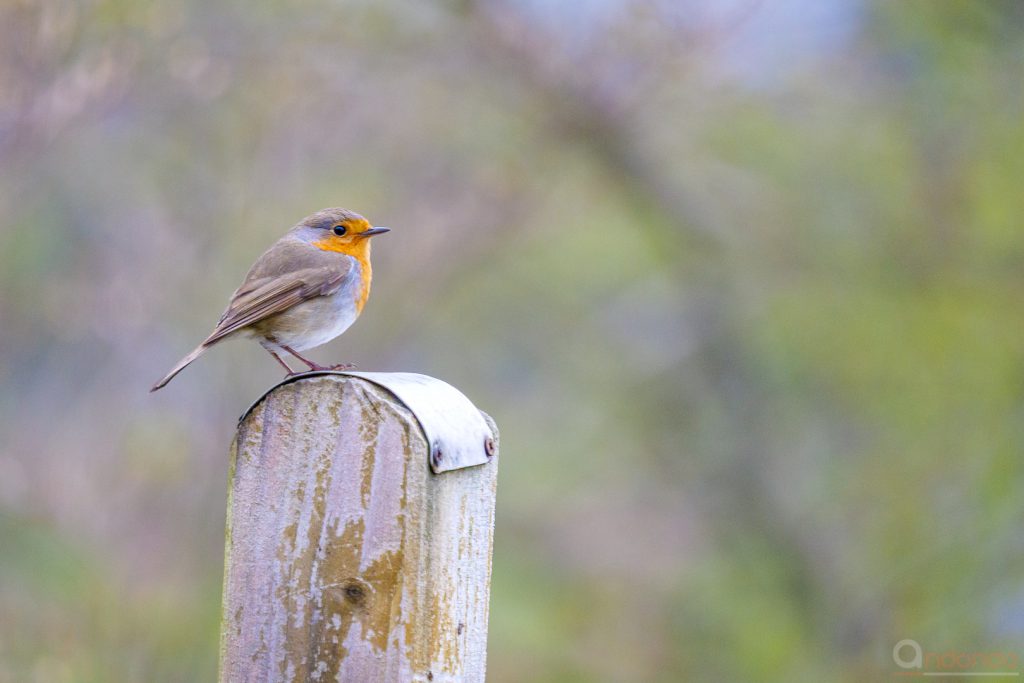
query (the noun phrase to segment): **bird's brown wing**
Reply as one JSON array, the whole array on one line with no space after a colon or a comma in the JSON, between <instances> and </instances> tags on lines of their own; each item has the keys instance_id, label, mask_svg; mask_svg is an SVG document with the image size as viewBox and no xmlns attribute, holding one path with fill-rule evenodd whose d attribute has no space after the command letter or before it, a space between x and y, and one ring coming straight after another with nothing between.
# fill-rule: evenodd
<instances>
[{"instance_id":1,"label":"bird's brown wing","mask_svg":"<svg viewBox=\"0 0 1024 683\"><path fill-rule=\"evenodd\" d=\"M336 292L352 272L353 260L349 258L333 259L330 265L307 268L271 277L248 280L235 294L215 329L203 344L209 345L238 330L282 312L304 301Z\"/></svg>"}]
</instances>

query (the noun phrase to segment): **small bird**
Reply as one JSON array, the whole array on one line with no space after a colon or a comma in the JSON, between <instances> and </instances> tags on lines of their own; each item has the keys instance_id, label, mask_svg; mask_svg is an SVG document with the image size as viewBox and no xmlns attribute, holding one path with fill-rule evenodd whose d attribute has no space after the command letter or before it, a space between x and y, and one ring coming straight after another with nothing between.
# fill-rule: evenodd
<instances>
[{"instance_id":1,"label":"small bird","mask_svg":"<svg viewBox=\"0 0 1024 683\"><path fill-rule=\"evenodd\" d=\"M343 208L327 208L304 218L265 252L249 270L242 284L233 294L229 304L212 333L151 388L151 392L162 388L176 375L213 345L241 333L255 338L291 375L296 373L280 357L285 351L299 359L312 370L351 369L351 365L321 366L301 356L299 352L324 344L343 333L361 313L369 295L372 276L370 257L372 237L390 231L384 227L374 227L361 215Z\"/></svg>"}]
</instances>

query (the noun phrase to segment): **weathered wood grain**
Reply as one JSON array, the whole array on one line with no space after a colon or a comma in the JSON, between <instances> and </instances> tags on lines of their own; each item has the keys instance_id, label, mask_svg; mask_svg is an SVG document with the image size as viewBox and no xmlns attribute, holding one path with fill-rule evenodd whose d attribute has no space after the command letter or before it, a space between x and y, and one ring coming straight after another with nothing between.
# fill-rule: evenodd
<instances>
[{"instance_id":1,"label":"weathered wood grain","mask_svg":"<svg viewBox=\"0 0 1024 683\"><path fill-rule=\"evenodd\" d=\"M389 681L484 681L497 461L436 475L429 470L428 447L418 423L406 407L384 388L356 378L333 375L299 380L276 388L242 420L232 448L227 527L220 674L221 682L306 681L384 682Z\"/></svg>"}]
</instances>

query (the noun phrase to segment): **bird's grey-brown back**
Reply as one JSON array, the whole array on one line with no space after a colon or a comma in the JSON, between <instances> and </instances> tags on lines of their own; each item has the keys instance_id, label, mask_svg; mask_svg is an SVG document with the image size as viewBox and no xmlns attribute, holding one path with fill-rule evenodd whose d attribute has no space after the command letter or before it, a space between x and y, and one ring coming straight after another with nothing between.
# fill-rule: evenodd
<instances>
[{"instance_id":1,"label":"bird's grey-brown back","mask_svg":"<svg viewBox=\"0 0 1024 683\"><path fill-rule=\"evenodd\" d=\"M258 258L246 275L240 290L253 281L285 275L289 273L307 269L327 267L336 268L348 268L352 258L341 253L325 251L312 245L313 239L305 239L294 232L298 229L294 229L280 239Z\"/></svg>"}]
</instances>

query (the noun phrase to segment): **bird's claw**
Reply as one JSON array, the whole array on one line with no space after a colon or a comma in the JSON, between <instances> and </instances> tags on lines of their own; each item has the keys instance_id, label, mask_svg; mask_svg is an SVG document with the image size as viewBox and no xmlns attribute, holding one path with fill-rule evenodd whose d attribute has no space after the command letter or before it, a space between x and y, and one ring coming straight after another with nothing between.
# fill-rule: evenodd
<instances>
[{"instance_id":1,"label":"bird's claw","mask_svg":"<svg viewBox=\"0 0 1024 683\"><path fill-rule=\"evenodd\" d=\"M354 364L346 363L325 366L308 362L306 364L310 366L308 372L316 372L337 371L352 370L358 367ZM301 373L291 373L294 374L303 374Z\"/></svg>"}]
</instances>

